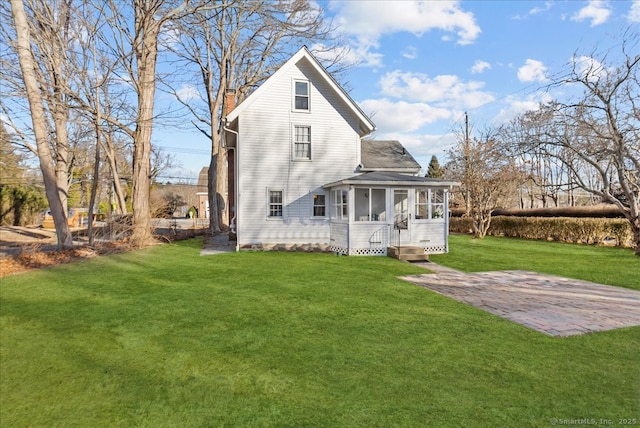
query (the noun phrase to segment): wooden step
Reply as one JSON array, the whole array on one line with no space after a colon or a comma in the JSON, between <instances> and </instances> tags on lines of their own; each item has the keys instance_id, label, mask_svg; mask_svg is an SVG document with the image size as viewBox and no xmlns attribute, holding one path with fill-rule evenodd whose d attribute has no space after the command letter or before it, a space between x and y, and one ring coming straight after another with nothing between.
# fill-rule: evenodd
<instances>
[{"instance_id":1,"label":"wooden step","mask_svg":"<svg viewBox=\"0 0 640 428\"><path fill-rule=\"evenodd\" d=\"M393 258L405 261L429 261L429 255L425 253L425 249L421 247L409 246L405 246L397 247L393 246L387 248L387 255Z\"/></svg>"}]
</instances>

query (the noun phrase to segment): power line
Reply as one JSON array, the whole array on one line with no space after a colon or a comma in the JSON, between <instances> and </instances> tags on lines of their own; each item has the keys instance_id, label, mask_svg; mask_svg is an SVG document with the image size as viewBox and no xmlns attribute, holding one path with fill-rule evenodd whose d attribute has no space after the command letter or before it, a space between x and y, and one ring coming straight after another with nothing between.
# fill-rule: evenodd
<instances>
[{"instance_id":1,"label":"power line","mask_svg":"<svg viewBox=\"0 0 640 428\"><path fill-rule=\"evenodd\" d=\"M185 154L208 155L212 154L211 153L211 152L207 150L187 148L181 147L161 146L159 144L157 147L165 151Z\"/></svg>"}]
</instances>

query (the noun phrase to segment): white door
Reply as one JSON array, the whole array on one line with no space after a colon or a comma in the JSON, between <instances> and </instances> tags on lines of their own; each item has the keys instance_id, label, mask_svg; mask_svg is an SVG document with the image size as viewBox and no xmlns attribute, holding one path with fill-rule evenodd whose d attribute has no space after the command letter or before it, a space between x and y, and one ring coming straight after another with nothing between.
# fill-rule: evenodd
<instances>
[{"instance_id":1,"label":"white door","mask_svg":"<svg viewBox=\"0 0 640 428\"><path fill-rule=\"evenodd\" d=\"M392 233L391 242L395 242L398 246L411 244L410 225L409 198L408 199L409 194L408 190L402 189L393 189L393 197L394 221Z\"/></svg>"}]
</instances>

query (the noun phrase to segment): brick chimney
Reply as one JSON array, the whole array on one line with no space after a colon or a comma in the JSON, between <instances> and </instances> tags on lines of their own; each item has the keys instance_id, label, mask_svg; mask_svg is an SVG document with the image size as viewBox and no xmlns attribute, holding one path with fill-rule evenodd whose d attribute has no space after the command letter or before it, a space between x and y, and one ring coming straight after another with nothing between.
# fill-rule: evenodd
<instances>
[{"instance_id":1,"label":"brick chimney","mask_svg":"<svg viewBox=\"0 0 640 428\"><path fill-rule=\"evenodd\" d=\"M236 92L234 88L229 88L225 90L223 105L223 117L225 117L235 108L236 104Z\"/></svg>"}]
</instances>

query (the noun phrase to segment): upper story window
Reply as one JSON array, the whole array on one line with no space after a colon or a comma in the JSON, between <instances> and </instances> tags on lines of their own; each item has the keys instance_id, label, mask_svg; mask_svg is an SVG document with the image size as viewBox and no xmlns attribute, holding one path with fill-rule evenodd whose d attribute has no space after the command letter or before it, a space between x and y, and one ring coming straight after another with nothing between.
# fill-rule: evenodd
<instances>
[{"instance_id":1,"label":"upper story window","mask_svg":"<svg viewBox=\"0 0 640 428\"><path fill-rule=\"evenodd\" d=\"M309 111L309 81L294 81L294 110Z\"/></svg>"},{"instance_id":2,"label":"upper story window","mask_svg":"<svg viewBox=\"0 0 640 428\"><path fill-rule=\"evenodd\" d=\"M311 160L311 135L309 126L294 126L294 144L293 151L295 160Z\"/></svg>"}]
</instances>

